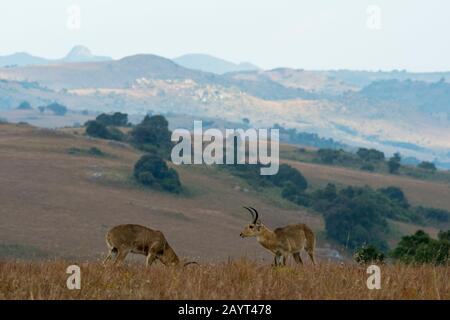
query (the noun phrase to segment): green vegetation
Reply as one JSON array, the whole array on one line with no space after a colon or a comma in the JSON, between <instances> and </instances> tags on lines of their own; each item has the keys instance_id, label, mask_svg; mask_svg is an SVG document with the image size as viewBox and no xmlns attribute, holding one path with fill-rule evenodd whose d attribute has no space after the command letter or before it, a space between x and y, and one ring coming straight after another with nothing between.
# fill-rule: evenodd
<instances>
[{"instance_id":1,"label":"green vegetation","mask_svg":"<svg viewBox=\"0 0 450 320\"><path fill-rule=\"evenodd\" d=\"M105 153L98 148L96 147L90 147L89 149L85 149L73 147L71 148L69 148L68 153L72 155L78 155L82 156L84 155L89 156L102 157L106 155Z\"/></svg>"},{"instance_id":2,"label":"green vegetation","mask_svg":"<svg viewBox=\"0 0 450 320\"><path fill-rule=\"evenodd\" d=\"M437 169L434 163L426 161L424 161L420 163L416 166L419 168L433 172L435 172Z\"/></svg>"},{"instance_id":3,"label":"green vegetation","mask_svg":"<svg viewBox=\"0 0 450 320\"><path fill-rule=\"evenodd\" d=\"M67 112L67 107L58 103L54 102L44 107L44 111L47 110L51 111L52 112L56 115L60 116L64 116ZM43 112L42 110L41 112Z\"/></svg>"},{"instance_id":4,"label":"green vegetation","mask_svg":"<svg viewBox=\"0 0 450 320\"><path fill-rule=\"evenodd\" d=\"M363 160L363 161L372 162L384 161L385 157L384 153L375 149L373 149L359 148L356 154L359 155L357 156Z\"/></svg>"},{"instance_id":5,"label":"green vegetation","mask_svg":"<svg viewBox=\"0 0 450 320\"><path fill-rule=\"evenodd\" d=\"M125 139L125 135L118 129L114 127L108 127L101 123L97 121L89 121L85 124L86 126L86 134L90 136L99 138L119 141L123 141Z\"/></svg>"},{"instance_id":6,"label":"green vegetation","mask_svg":"<svg viewBox=\"0 0 450 320\"><path fill-rule=\"evenodd\" d=\"M128 115L124 113L118 112L116 112L112 114L107 114L103 113L96 117L96 121L106 126L114 126L123 127L128 125Z\"/></svg>"},{"instance_id":7,"label":"green vegetation","mask_svg":"<svg viewBox=\"0 0 450 320\"><path fill-rule=\"evenodd\" d=\"M28 101L25 101L21 102L17 108L19 110L31 110L33 109L31 105Z\"/></svg>"},{"instance_id":8,"label":"green vegetation","mask_svg":"<svg viewBox=\"0 0 450 320\"><path fill-rule=\"evenodd\" d=\"M163 115L147 116L142 121L141 123L134 127L130 134L131 136L131 141L139 148L147 152L160 154L165 157L169 155L172 146L171 137L171 133L168 127L168 122Z\"/></svg>"},{"instance_id":9,"label":"green vegetation","mask_svg":"<svg viewBox=\"0 0 450 320\"><path fill-rule=\"evenodd\" d=\"M450 212L447 211L442 209L432 208L428 208L420 206L415 209L415 210L417 214L418 215L422 217L429 223L446 223L450 222Z\"/></svg>"},{"instance_id":10,"label":"green vegetation","mask_svg":"<svg viewBox=\"0 0 450 320\"><path fill-rule=\"evenodd\" d=\"M134 166L134 176L138 182L144 185L158 189L160 188L173 193L179 193L182 189L178 174L174 169L168 167L164 160L156 154L148 154L141 157Z\"/></svg>"},{"instance_id":11,"label":"green vegetation","mask_svg":"<svg viewBox=\"0 0 450 320\"><path fill-rule=\"evenodd\" d=\"M450 230L445 232L441 231L438 236L438 239L431 238L428 234L421 230L419 230L413 235L403 237L396 248L391 253L392 257L404 263L422 264L426 263L435 264L445 264L450 262Z\"/></svg>"},{"instance_id":12,"label":"green vegetation","mask_svg":"<svg viewBox=\"0 0 450 320\"><path fill-rule=\"evenodd\" d=\"M383 263L385 258L385 254L378 250L375 246L371 245L363 245L362 247L358 248L355 252L353 256L354 260L359 264Z\"/></svg>"},{"instance_id":13,"label":"green vegetation","mask_svg":"<svg viewBox=\"0 0 450 320\"><path fill-rule=\"evenodd\" d=\"M288 129L283 127L278 124L274 124L274 129L278 129L279 131L281 141L293 144L297 144L315 147L321 148L338 149L346 148L347 146L334 140L330 138L327 139L319 137L318 135L314 133L300 132L292 128ZM250 122L245 122L245 117L243 120L246 125Z\"/></svg>"},{"instance_id":14,"label":"green vegetation","mask_svg":"<svg viewBox=\"0 0 450 320\"><path fill-rule=\"evenodd\" d=\"M395 153L389 160L387 163L388 164L389 172L389 173L394 174L398 173L399 170L401 166L401 157L399 153Z\"/></svg>"}]
</instances>

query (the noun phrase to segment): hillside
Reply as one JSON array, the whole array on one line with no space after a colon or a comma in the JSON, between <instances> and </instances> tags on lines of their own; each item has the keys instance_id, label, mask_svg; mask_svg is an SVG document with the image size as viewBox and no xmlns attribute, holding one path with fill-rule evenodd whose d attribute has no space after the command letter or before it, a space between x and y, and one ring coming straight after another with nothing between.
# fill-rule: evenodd
<instances>
[{"instance_id":1,"label":"hillside","mask_svg":"<svg viewBox=\"0 0 450 320\"><path fill-rule=\"evenodd\" d=\"M176 251L182 256L198 257L203 260L222 259L244 256L268 261L272 258L260 248L254 239L244 240L238 236L243 227L249 220L248 213L242 209L243 204L258 207L264 223L271 227L281 226L289 223L304 222L311 226L319 236L318 256L321 260L337 253L332 251L323 234L324 226L320 215L282 199L277 193L270 190L257 191L239 178L217 168L200 166L180 166L176 167L186 191L178 196L146 189L136 184L132 178L132 168L141 154L127 144L89 138L81 135L82 131L73 129L55 130L40 129L25 125L0 124L0 183L6 186L0 196L1 205L0 226L0 255L11 255L25 258L36 257L100 257L105 251L104 235L111 226L123 223L139 223L163 230ZM344 168L295 162L284 160L304 174L313 189L322 186L329 182L345 185L397 186L403 189L412 203L450 209L448 197L450 186L446 184L390 175L374 174ZM409 234L424 226L416 226L406 223L395 223L397 234L392 235L394 243L403 234ZM426 227L427 232L436 235L438 228ZM98 148L104 155L99 155L90 151L93 147Z\"/></svg>"},{"instance_id":2,"label":"hillside","mask_svg":"<svg viewBox=\"0 0 450 320\"><path fill-rule=\"evenodd\" d=\"M251 190L245 191L246 185L238 179L215 169L200 167L177 167L183 184L189 187L186 195L176 196L148 190L136 185L131 178L133 165L139 157L139 153L127 145L88 138L70 133L35 128L28 126L2 124L0 130L0 181L4 187L0 195L0 233L1 253L11 247L23 257L33 256L98 257L104 254L106 247L104 237L110 227L123 223L139 223L163 230L175 250L182 256L199 257L203 260L245 256L272 259L258 245L254 239L247 241L240 238L239 233L250 219L242 205L257 206L266 224L273 227L299 221L307 223L317 230L322 228L321 218L310 214L283 201L273 201ZM85 152L95 146L107 155L102 157L92 156Z\"/></svg>"},{"instance_id":3,"label":"hillside","mask_svg":"<svg viewBox=\"0 0 450 320\"><path fill-rule=\"evenodd\" d=\"M7 55L0 56L0 67L7 67L11 68L23 66L36 65L44 65L71 62L103 61L110 60L112 59L110 57L102 56L97 56L91 53L88 47L83 46L79 45L72 48L65 57L58 59L51 59L40 57L35 56L30 54L26 52L19 52Z\"/></svg>"},{"instance_id":4,"label":"hillside","mask_svg":"<svg viewBox=\"0 0 450 320\"><path fill-rule=\"evenodd\" d=\"M235 72L251 70L259 70L260 68L250 63L243 62L238 64L206 54L186 54L179 57L173 59L174 62L186 68L219 74L224 74L230 72Z\"/></svg>"}]
</instances>

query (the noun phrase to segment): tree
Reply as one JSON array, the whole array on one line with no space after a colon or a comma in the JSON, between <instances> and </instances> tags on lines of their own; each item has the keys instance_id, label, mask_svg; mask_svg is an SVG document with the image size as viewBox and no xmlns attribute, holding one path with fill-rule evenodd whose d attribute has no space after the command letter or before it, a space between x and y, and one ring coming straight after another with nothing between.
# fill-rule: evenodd
<instances>
[{"instance_id":1,"label":"tree","mask_svg":"<svg viewBox=\"0 0 450 320\"><path fill-rule=\"evenodd\" d=\"M17 108L19 110L31 110L32 108L32 107L28 101L25 101L21 102Z\"/></svg>"},{"instance_id":2,"label":"tree","mask_svg":"<svg viewBox=\"0 0 450 320\"><path fill-rule=\"evenodd\" d=\"M46 106L45 109L47 109L51 111L56 115L60 116L64 116L67 112L67 107L58 103L54 102Z\"/></svg>"},{"instance_id":3,"label":"tree","mask_svg":"<svg viewBox=\"0 0 450 320\"><path fill-rule=\"evenodd\" d=\"M277 174L271 176L267 176L267 179L277 186L282 187L284 183L289 181L293 183L299 190L304 191L308 186L307 180L305 178L298 170L286 164L281 164Z\"/></svg>"},{"instance_id":4,"label":"tree","mask_svg":"<svg viewBox=\"0 0 450 320\"><path fill-rule=\"evenodd\" d=\"M375 149L373 149L359 148L357 152L358 157L365 161L373 161L375 162L380 161L384 161L385 157L384 153Z\"/></svg>"},{"instance_id":5,"label":"tree","mask_svg":"<svg viewBox=\"0 0 450 320\"><path fill-rule=\"evenodd\" d=\"M354 260L359 264L384 263L385 255L374 246L372 245L363 245L362 247L358 248L355 252L353 256Z\"/></svg>"},{"instance_id":6,"label":"tree","mask_svg":"<svg viewBox=\"0 0 450 320\"><path fill-rule=\"evenodd\" d=\"M136 180L144 185L152 187L161 188L164 190L175 193L179 193L182 189L180 181L177 172L173 169L168 167L164 160L157 155L153 154L148 154L141 157L137 162L134 167L134 176Z\"/></svg>"},{"instance_id":7,"label":"tree","mask_svg":"<svg viewBox=\"0 0 450 320\"><path fill-rule=\"evenodd\" d=\"M414 235L406 236L402 237L396 248L391 253L392 257L402 262L406 263L427 264L427 263L434 264L444 264L450 262L450 242L448 239L450 236L450 230L446 232L440 232L437 240L432 238L422 230L418 230Z\"/></svg>"},{"instance_id":8,"label":"tree","mask_svg":"<svg viewBox=\"0 0 450 320\"><path fill-rule=\"evenodd\" d=\"M168 122L165 117L161 115L149 116L147 115L140 124L137 125L131 132L133 142L139 145L148 144L167 150L172 146L171 137L171 133L168 127Z\"/></svg>"},{"instance_id":9,"label":"tree","mask_svg":"<svg viewBox=\"0 0 450 320\"><path fill-rule=\"evenodd\" d=\"M393 174L398 172L401 166L400 161L401 163L401 157L399 153L397 152L389 159L388 164L389 172Z\"/></svg>"},{"instance_id":10,"label":"tree","mask_svg":"<svg viewBox=\"0 0 450 320\"><path fill-rule=\"evenodd\" d=\"M104 139L109 139L110 135L108 130L106 126L103 124L99 122L95 121L88 121L86 125L86 132L89 136L96 137Z\"/></svg>"},{"instance_id":11,"label":"tree","mask_svg":"<svg viewBox=\"0 0 450 320\"><path fill-rule=\"evenodd\" d=\"M106 126L127 126L128 122L128 116L126 113L116 112L113 114L107 114L103 113L96 117L96 121L100 122Z\"/></svg>"},{"instance_id":12,"label":"tree","mask_svg":"<svg viewBox=\"0 0 450 320\"><path fill-rule=\"evenodd\" d=\"M404 193L400 188L394 186L390 186L386 188L382 188L378 189L379 192L385 195L391 200L395 201L401 205L402 207L406 208L410 207L407 199Z\"/></svg>"},{"instance_id":13,"label":"tree","mask_svg":"<svg viewBox=\"0 0 450 320\"><path fill-rule=\"evenodd\" d=\"M90 136L105 139L120 141L124 140L124 135L121 131L116 128L112 127L108 127L101 123L97 121L88 121L86 124L86 133Z\"/></svg>"},{"instance_id":14,"label":"tree","mask_svg":"<svg viewBox=\"0 0 450 320\"><path fill-rule=\"evenodd\" d=\"M418 168L419 168L433 172L435 172L437 169L434 163L426 161L422 161L422 162L418 164Z\"/></svg>"}]
</instances>

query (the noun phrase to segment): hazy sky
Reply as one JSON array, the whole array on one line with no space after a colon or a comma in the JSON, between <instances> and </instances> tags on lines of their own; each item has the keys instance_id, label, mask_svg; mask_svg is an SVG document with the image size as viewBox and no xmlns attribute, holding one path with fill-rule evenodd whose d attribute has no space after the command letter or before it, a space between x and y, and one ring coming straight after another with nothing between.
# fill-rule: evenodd
<instances>
[{"instance_id":1,"label":"hazy sky","mask_svg":"<svg viewBox=\"0 0 450 320\"><path fill-rule=\"evenodd\" d=\"M63 57L75 44L87 45L95 54L107 55L117 58L138 53L152 53L171 58L187 53L208 53L234 62L249 61L265 68L284 66L308 69L336 69L341 68L374 70L405 69L413 71L425 71L450 70L450 0L332 0L163 0L1 0L0 5L0 55L21 51L27 51L35 55L53 58ZM77 18L76 8L80 8L80 19Z\"/></svg>"}]
</instances>

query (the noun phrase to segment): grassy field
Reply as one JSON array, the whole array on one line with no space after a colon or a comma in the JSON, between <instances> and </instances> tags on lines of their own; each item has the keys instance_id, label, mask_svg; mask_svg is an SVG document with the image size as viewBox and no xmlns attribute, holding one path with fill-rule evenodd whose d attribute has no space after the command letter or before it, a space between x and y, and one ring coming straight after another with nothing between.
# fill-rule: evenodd
<instances>
[{"instance_id":1,"label":"grassy field","mask_svg":"<svg viewBox=\"0 0 450 320\"><path fill-rule=\"evenodd\" d=\"M450 299L450 267L391 265L381 266L381 289L368 290L366 283L367 279L366 267L349 264L322 263L317 266L307 265L300 267L291 266L280 268L273 268L267 265L256 264L245 260L238 260L221 263L168 268L158 264L145 269L142 265L132 264L115 267L104 267L99 263L81 263L81 290L68 290L66 286L67 277L66 268L73 263L68 261L50 262L0 262L0 299Z\"/></svg>"}]
</instances>

